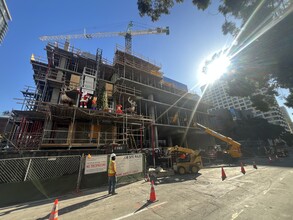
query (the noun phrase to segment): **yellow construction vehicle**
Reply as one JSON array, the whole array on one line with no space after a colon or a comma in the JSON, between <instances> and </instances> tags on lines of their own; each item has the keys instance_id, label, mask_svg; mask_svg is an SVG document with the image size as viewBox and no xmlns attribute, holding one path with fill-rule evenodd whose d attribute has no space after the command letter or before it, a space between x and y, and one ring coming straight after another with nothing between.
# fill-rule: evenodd
<instances>
[{"instance_id":1,"label":"yellow construction vehicle","mask_svg":"<svg viewBox=\"0 0 293 220\"><path fill-rule=\"evenodd\" d=\"M238 159L242 156L241 149L241 144L238 142L229 137L223 135L213 130L202 125L198 123L197 124L200 128L204 129L205 132L210 135L228 144L228 149L223 152L224 154L224 158L223 156L224 161L228 162L232 162L234 159L234 161Z\"/></svg>"},{"instance_id":2,"label":"yellow construction vehicle","mask_svg":"<svg viewBox=\"0 0 293 220\"><path fill-rule=\"evenodd\" d=\"M180 173L178 174L193 173L198 173L198 172L202 166L202 160L200 154L199 156L199 151L181 147L177 146L173 147L169 147L167 150L167 155L171 157L171 159L172 167L174 171Z\"/></svg>"}]
</instances>

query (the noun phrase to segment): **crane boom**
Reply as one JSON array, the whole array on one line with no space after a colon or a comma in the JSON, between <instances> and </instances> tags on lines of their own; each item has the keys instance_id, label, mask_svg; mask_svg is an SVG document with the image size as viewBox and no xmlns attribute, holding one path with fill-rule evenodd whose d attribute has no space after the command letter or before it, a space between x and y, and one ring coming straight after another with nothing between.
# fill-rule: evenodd
<instances>
[{"instance_id":1,"label":"crane boom","mask_svg":"<svg viewBox=\"0 0 293 220\"><path fill-rule=\"evenodd\" d=\"M169 33L169 28L167 27L165 28L160 28L144 30L132 31L130 33L126 32L105 32L87 33L82 34L64 35L58 35L46 36L42 36L39 38L41 41L60 40L80 39L84 38L85 39L97 38L104 37L125 36L124 37L128 34L130 34L133 36L137 35L156 34L166 33L167 36Z\"/></svg>"},{"instance_id":2,"label":"crane boom","mask_svg":"<svg viewBox=\"0 0 293 220\"><path fill-rule=\"evenodd\" d=\"M169 27L161 28L160 27L152 29L141 30L131 31L132 23L130 23L126 32L106 32L86 33L81 34L63 35L42 36L39 38L41 41L62 40L79 39L88 39L97 38L108 37L121 36L125 37L125 46L126 52L131 52L131 40L132 36L140 35L155 34L159 34L166 33L166 35L169 35Z\"/></svg>"},{"instance_id":3,"label":"crane boom","mask_svg":"<svg viewBox=\"0 0 293 220\"><path fill-rule=\"evenodd\" d=\"M197 125L205 130L205 132L225 142L229 144L233 144L231 143L236 144L234 143L239 144L240 147L241 144L234 140L229 137L223 135L213 130L202 125L198 123L197 124Z\"/></svg>"},{"instance_id":4,"label":"crane boom","mask_svg":"<svg viewBox=\"0 0 293 220\"><path fill-rule=\"evenodd\" d=\"M208 134L221 140L225 142L229 145L230 149L228 151L233 158L240 158L242 156L241 149L240 151L241 144L238 142L229 137L223 135L213 130L202 125L198 123L197 124L200 128L204 129L204 131Z\"/></svg>"}]
</instances>

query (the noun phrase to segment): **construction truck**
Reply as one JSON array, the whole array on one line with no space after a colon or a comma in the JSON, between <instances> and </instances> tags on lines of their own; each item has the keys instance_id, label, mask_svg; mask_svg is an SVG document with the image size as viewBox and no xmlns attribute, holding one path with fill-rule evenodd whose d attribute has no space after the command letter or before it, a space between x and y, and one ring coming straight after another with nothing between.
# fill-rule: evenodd
<instances>
[{"instance_id":1,"label":"construction truck","mask_svg":"<svg viewBox=\"0 0 293 220\"><path fill-rule=\"evenodd\" d=\"M202 167L202 160L199 151L177 146L173 147L169 147L167 150L167 154L171 159L172 169L173 167L174 172L176 172L180 174L191 173L198 173L198 172Z\"/></svg>"},{"instance_id":2,"label":"construction truck","mask_svg":"<svg viewBox=\"0 0 293 220\"><path fill-rule=\"evenodd\" d=\"M197 122L197 126L201 128L208 134L228 144L228 149L224 150L223 154L223 158L224 162L229 162L229 163L237 160L242 156L241 149L241 144L238 142L229 137L223 135L213 130L202 125L198 123Z\"/></svg>"}]
</instances>

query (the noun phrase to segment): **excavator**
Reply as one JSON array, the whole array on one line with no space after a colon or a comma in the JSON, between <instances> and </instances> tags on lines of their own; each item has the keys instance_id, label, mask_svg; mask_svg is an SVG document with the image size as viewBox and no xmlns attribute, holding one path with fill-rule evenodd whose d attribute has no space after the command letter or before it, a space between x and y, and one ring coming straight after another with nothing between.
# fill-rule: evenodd
<instances>
[{"instance_id":1,"label":"excavator","mask_svg":"<svg viewBox=\"0 0 293 220\"><path fill-rule=\"evenodd\" d=\"M198 173L198 172L202 167L202 160L199 151L188 148L181 147L176 145L177 146L171 147L170 146L167 150L167 155L171 157L172 162L173 166L172 167L174 171L180 174L191 173Z\"/></svg>"},{"instance_id":2,"label":"excavator","mask_svg":"<svg viewBox=\"0 0 293 220\"><path fill-rule=\"evenodd\" d=\"M197 122L197 126L204 130L206 133L228 144L228 149L223 152L224 154L224 158L223 156L224 162L231 162L236 161L242 156L241 149L241 144L238 142L229 137L223 135L213 130L202 125L198 123Z\"/></svg>"}]
</instances>

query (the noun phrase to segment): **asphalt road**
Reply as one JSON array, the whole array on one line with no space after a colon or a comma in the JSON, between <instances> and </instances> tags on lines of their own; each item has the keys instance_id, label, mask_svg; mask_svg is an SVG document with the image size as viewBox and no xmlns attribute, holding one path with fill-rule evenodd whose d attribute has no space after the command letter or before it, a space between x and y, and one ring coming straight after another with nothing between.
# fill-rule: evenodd
<instances>
[{"instance_id":1,"label":"asphalt road","mask_svg":"<svg viewBox=\"0 0 293 220\"><path fill-rule=\"evenodd\" d=\"M221 167L211 168L201 170L199 175L177 175L167 178L160 178L155 186L157 201L153 203L146 202L150 194L150 184L146 182L142 181L131 184L125 186L121 186L117 189L118 195L108 197L106 188L97 189L85 192L78 195L72 195L65 197L59 199L59 219L114 219L118 220L123 219L213 219L227 219L231 220L238 219L255 219L259 220L263 219L267 220L274 219L293 219L293 156L286 158L282 158L276 159L270 162L267 158L259 159L255 159L258 169L254 169L252 165L252 161L244 161L246 165L244 166L246 173L244 176L240 171L240 166L224 167L227 179L222 182L221 175ZM53 200L51 200L0 209L0 219L39 219L48 219L49 215L53 206Z\"/></svg>"}]
</instances>

